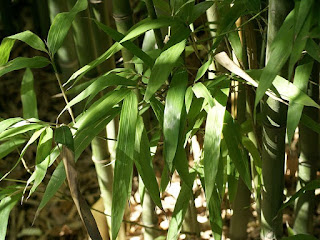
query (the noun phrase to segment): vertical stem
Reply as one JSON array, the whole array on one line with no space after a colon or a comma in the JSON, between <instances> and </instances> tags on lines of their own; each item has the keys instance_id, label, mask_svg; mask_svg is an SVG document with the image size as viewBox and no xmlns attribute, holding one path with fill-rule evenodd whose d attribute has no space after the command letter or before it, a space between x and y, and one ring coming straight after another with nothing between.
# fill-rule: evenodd
<instances>
[{"instance_id":1,"label":"vertical stem","mask_svg":"<svg viewBox=\"0 0 320 240\"><path fill-rule=\"evenodd\" d=\"M279 210L283 201L284 177L285 147L286 117L287 110L285 105L267 96L263 104L263 120L262 159L262 168L263 182L261 208L261 240L267 240L280 239L283 233L282 222L282 213L278 213ZM268 62L270 56L271 50L270 46L289 11L288 0L269 0L268 27L267 45L266 62Z\"/></svg>"},{"instance_id":2,"label":"vertical stem","mask_svg":"<svg viewBox=\"0 0 320 240\"><path fill-rule=\"evenodd\" d=\"M129 0L112 0L113 6L113 15L115 22L117 30L121 33L125 34L132 26L133 25L132 12ZM125 68L134 68L134 64L130 62L133 56L133 54L128 50L124 48L122 50L122 54Z\"/></svg>"},{"instance_id":3,"label":"vertical stem","mask_svg":"<svg viewBox=\"0 0 320 240\"><path fill-rule=\"evenodd\" d=\"M297 191L308 183L316 178L317 162L319 158L319 143L318 134L307 127L303 125L299 126L300 157L299 158L298 177ZM296 233L300 234L312 234L313 230L313 218L315 203L315 191L307 191L302 195L298 198L295 204L295 216L294 229ZM305 107L304 112L306 114L315 121L318 122L319 120L318 110L310 107ZM319 90L317 86L311 84L310 95L317 103L319 99ZM320 65L316 64L314 70L313 77L313 81L319 84L319 66Z\"/></svg>"}]
</instances>

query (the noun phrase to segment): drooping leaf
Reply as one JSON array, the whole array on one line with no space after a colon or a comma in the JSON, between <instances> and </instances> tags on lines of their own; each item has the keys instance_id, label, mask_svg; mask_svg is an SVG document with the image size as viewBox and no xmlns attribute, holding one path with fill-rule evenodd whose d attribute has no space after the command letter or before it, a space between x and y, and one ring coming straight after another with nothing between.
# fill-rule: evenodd
<instances>
[{"instance_id":1,"label":"drooping leaf","mask_svg":"<svg viewBox=\"0 0 320 240\"><path fill-rule=\"evenodd\" d=\"M48 126L45 130L40 136L39 142L37 147L36 160L36 165L40 164L45 158L49 155L52 148L53 134L53 130L49 127Z\"/></svg>"},{"instance_id":2,"label":"drooping leaf","mask_svg":"<svg viewBox=\"0 0 320 240\"><path fill-rule=\"evenodd\" d=\"M11 118L4 120L0 122L0 134L12 125L16 124L16 123L25 120L19 117L15 117L17 118Z\"/></svg>"},{"instance_id":3,"label":"drooping leaf","mask_svg":"<svg viewBox=\"0 0 320 240\"><path fill-rule=\"evenodd\" d=\"M188 22L190 24L194 22L196 20L208 9L213 5L214 1L205 1L197 4L192 7L192 13L189 17Z\"/></svg>"},{"instance_id":4,"label":"drooping leaf","mask_svg":"<svg viewBox=\"0 0 320 240\"><path fill-rule=\"evenodd\" d=\"M175 206L171 221L169 227L167 236L167 240L173 240L177 239L181 229L183 221L189 205L189 202L193 196L193 194L192 190L187 184L183 183L177 200ZM196 176L196 172L194 172L190 174L190 180L193 182Z\"/></svg>"},{"instance_id":5,"label":"drooping leaf","mask_svg":"<svg viewBox=\"0 0 320 240\"><path fill-rule=\"evenodd\" d=\"M57 128L56 127L54 134L54 140L55 142L63 145L67 147L72 151L74 152L74 143L73 136L69 127L67 126L62 126Z\"/></svg>"},{"instance_id":6,"label":"drooping leaf","mask_svg":"<svg viewBox=\"0 0 320 240\"><path fill-rule=\"evenodd\" d=\"M300 120L302 124L315 132L320 134L320 124L312 119L312 118L305 114L302 114L301 119L302 120Z\"/></svg>"},{"instance_id":7,"label":"drooping leaf","mask_svg":"<svg viewBox=\"0 0 320 240\"><path fill-rule=\"evenodd\" d=\"M167 79L169 75L181 54L185 47L186 42L187 41L183 40L182 41L173 46L161 53L159 57L157 58L155 63L152 69L146 92L144 97L145 101L149 101L152 96L161 86Z\"/></svg>"},{"instance_id":8,"label":"drooping leaf","mask_svg":"<svg viewBox=\"0 0 320 240\"><path fill-rule=\"evenodd\" d=\"M219 163L220 155L220 147L221 137L223 126L225 110L225 106L222 105L215 100L214 101L214 106L209 108L206 124L205 130L204 145L204 175L206 198L209 203L213 194Z\"/></svg>"},{"instance_id":9,"label":"drooping leaf","mask_svg":"<svg viewBox=\"0 0 320 240\"><path fill-rule=\"evenodd\" d=\"M8 227L7 228L9 216L12 209L19 200L21 196L21 194L17 194L13 196L7 196L0 201L0 214L1 218L0 225L0 240L5 240L6 234Z\"/></svg>"},{"instance_id":10,"label":"drooping leaf","mask_svg":"<svg viewBox=\"0 0 320 240\"><path fill-rule=\"evenodd\" d=\"M21 98L23 109L23 117L27 119L28 118L38 118L37 100L34 88L34 80L32 72L29 68L27 68L23 77L21 85Z\"/></svg>"},{"instance_id":11,"label":"drooping leaf","mask_svg":"<svg viewBox=\"0 0 320 240\"><path fill-rule=\"evenodd\" d=\"M43 126L43 125L35 123L32 123L24 122L24 124L20 124L16 126L15 125L10 128L6 130L1 133L0 134L0 140L6 140L9 138L11 138L19 134L25 133L32 130L36 130L42 128ZM20 123L22 123L21 121Z\"/></svg>"},{"instance_id":12,"label":"drooping leaf","mask_svg":"<svg viewBox=\"0 0 320 240\"><path fill-rule=\"evenodd\" d=\"M197 98L203 98L207 101L211 108L212 107L214 106L214 101L210 93L207 88L202 84L204 83L198 82L200 83L196 83L192 88L192 89L194 93Z\"/></svg>"},{"instance_id":13,"label":"drooping leaf","mask_svg":"<svg viewBox=\"0 0 320 240\"><path fill-rule=\"evenodd\" d=\"M318 62L320 62L320 47L314 40L309 38L306 45L306 50L310 56L316 60Z\"/></svg>"},{"instance_id":14,"label":"drooping leaf","mask_svg":"<svg viewBox=\"0 0 320 240\"><path fill-rule=\"evenodd\" d=\"M26 139L17 137L18 138L13 138L8 140L4 142L0 145L0 159L3 158L13 151L15 150L21 145L26 142Z\"/></svg>"},{"instance_id":15,"label":"drooping leaf","mask_svg":"<svg viewBox=\"0 0 320 240\"><path fill-rule=\"evenodd\" d=\"M276 36L271 45L270 54L268 62L262 73L260 78L259 85L256 91L255 106L259 103L266 91L271 87L274 80L288 59L290 55L292 47L293 41L293 32L294 14L293 10L287 17L278 32Z\"/></svg>"},{"instance_id":16,"label":"drooping leaf","mask_svg":"<svg viewBox=\"0 0 320 240\"><path fill-rule=\"evenodd\" d=\"M143 181L144 185L148 191L152 199L156 205L160 208L162 208L159 189L152 164L152 161L150 153L150 146L148 138L146 131L144 127L143 121L140 115L137 120L136 130L135 149L135 153L134 162L140 176Z\"/></svg>"},{"instance_id":17,"label":"drooping leaf","mask_svg":"<svg viewBox=\"0 0 320 240\"><path fill-rule=\"evenodd\" d=\"M123 48L119 43L114 43L110 48L96 59L84 66L71 75L71 76L68 80L63 86L65 86L76 79L79 80L88 72L96 67L108 59Z\"/></svg>"},{"instance_id":18,"label":"drooping leaf","mask_svg":"<svg viewBox=\"0 0 320 240\"><path fill-rule=\"evenodd\" d=\"M167 94L164 112L164 121L163 125L164 143L164 155L166 163L169 167L169 171L172 171L173 163L174 156L175 156L179 139L179 134L182 109L184 104L184 98L187 85L188 81L188 75L186 71L182 70L174 74Z\"/></svg>"},{"instance_id":19,"label":"drooping leaf","mask_svg":"<svg viewBox=\"0 0 320 240\"><path fill-rule=\"evenodd\" d=\"M287 135L289 144L290 144L296 128L297 128L298 124L299 124L303 109L304 106L298 103L294 102L290 102L289 104L287 116ZM299 65L296 69L294 77L294 81L293 83L297 88L306 93L307 91L309 79L312 69L313 65L313 61L302 65Z\"/></svg>"},{"instance_id":20,"label":"drooping leaf","mask_svg":"<svg viewBox=\"0 0 320 240\"><path fill-rule=\"evenodd\" d=\"M5 38L4 38L1 43L0 48L0 66L1 66L8 62L10 55L11 50L13 47L15 41L11 39Z\"/></svg>"},{"instance_id":21,"label":"drooping leaf","mask_svg":"<svg viewBox=\"0 0 320 240\"><path fill-rule=\"evenodd\" d=\"M197 81L203 76L204 76L204 75L207 71L212 62L212 60L210 57L207 62L202 65L198 70L194 81L196 82Z\"/></svg>"},{"instance_id":22,"label":"drooping leaf","mask_svg":"<svg viewBox=\"0 0 320 240\"><path fill-rule=\"evenodd\" d=\"M153 59L147 54L139 48L139 47L129 40L122 41L126 38L125 37L124 35L109 27L95 20L95 22L99 28L109 35L110 36L116 41L120 43L121 45L127 49L134 55L141 59L147 66L152 67L153 65Z\"/></svg>"},{"instance_id":23,"label":"drooping leaf","mask_svg":"<svg viewBox=\"0 0 320 240\"><path fill-rule=\"evenodd\" d=\"M19 70L25 68L42 68L50 64L50 62L47 58L39 56L37 56L32 58L20 57L14 59L1 66L0 67L0 77L12 71Z\"/></svg>"},{"instance_id":24,"label":"drooping leaf","mask_svg":"<svg viewBox=\"0 0 320 240\"><path fill-rule=\"evenodd\" d=\"M95 122L107 115L109 109L110 110L111 110L113 106L119 103L130 91L131 90L125 89L118 89L120 90L110 92L101 98L93 104L92 105L81 117L81 118L76 120L76 123L74 127L79 129L77 130L79 130L83 129L87 127L91 124Z\"/></svg>"},{"instance_id":25,"label":"drooping leaf","mask_svg":"<svg viewBox=\"0 0 320 240\"><path fill-rule=\"evenodd\" d=\"M8 38L14 40L19 40L26 43L27 44L31 47L37 50L39 50L47 53L47 51L44 42L41 40L42 39L32 32L28 30L25 31L5 38Z\"/></svg>"},{"instance_id":26,"label":"drooping leaf","mask_svg":"<svg viewBox=\"0 0 320 240\"><path fill-rule=\"evenodd\" d=\"M47 43L49 51L51 53L52 57L58 50L61 47L68 32L76 15L80 12L86 9L88 5L88 1L86 0L78 0L71 10L68 12L60 13L56 15L50 27L47 39Z\"/></svg>"},{"instance_id":27,"label":"drooping leaf","mask_svg":"<svg viewBox=\"0 0 320 240\"><path fill-rule=\"evenodd\" d=\"M125 98L123 104L120 117L119 131L116 152L116 159L114 172L114 176L113 189L117 189L112 192L112 212L111 223L112 239L115 240L117 237L125 210L125 206L127 202L129 189L131 185L131 179L133 167L133 162L135 143L135 138L136 124L138 113L138 105L137 96L131 91Z\"/></svg>"},{"instance_id":28,"label":"drooping leaf","mask_svg":"<svg viewBox=\"0 0 320 240\"><path fill-rule=\"evenodd\" d=\"M316 179L308 183L292 196L289 200L282 204L281 208L278 210L280 211L287 207L295 202L295 199L299 198L302 195L307 191L312 191L316 189L320 188L320 179Z\"/></svg>"},{"instance_id":29,"label":"drooping leaf","mask_svg":"<svg viewBox=\"0 0 320 240\"><path fill-rule=\"evenodd\" d=\"M134 86L137 84L133 81L120 76L113 73L107 73L97 78L84 90L70 101L66 106L63 111L64 111L85 99L85 98L89 97L88 103L89 102L100 92L109 86L117 86L121 85L130 86Z\"/></svg>"},{"instance_id":30,"label":"drooping leaf","mask_svg":"<svg viewBox=\"0 0 320 240\"><path fill-rule=\"evenodd\" d=\"M150 100L150 104L159 122L160 126L163 126L164 112L164 105L158 100L156 98L152 97Z\"/></svg>"},{"instance_id":31,"label":"drooping leaf","mask_svg":"<svg viewBox=\"0 0 320 240\"><path fill-rule=\"evenodd\" d=\"M249 163L246 153L241 143L241 137L240 128L239 126L237 127L230 113L226 111L225 113L224 122L225 124L223 128L223 135L225 139L225 142L227 146L229 154L230 157L237 169L241 177L249 189L251 190L251 181Z\"/></svg>"},{"instance_id":32,"label":"drooping leaf","mask_svg":"<svg viewBox=\"0 0 320 240\"><path fill-rule=\"evenodd\" d=\"M25 146L22 150L18 159L13 167L0 178L0 182L1 181L9 175L16 167L19 163L23 157L25 153L29 146L35 142L40 136L41 134L45 129L46 128L43 128L39 130L34 132L33 134Z\"/></svg>"}]
</instances>

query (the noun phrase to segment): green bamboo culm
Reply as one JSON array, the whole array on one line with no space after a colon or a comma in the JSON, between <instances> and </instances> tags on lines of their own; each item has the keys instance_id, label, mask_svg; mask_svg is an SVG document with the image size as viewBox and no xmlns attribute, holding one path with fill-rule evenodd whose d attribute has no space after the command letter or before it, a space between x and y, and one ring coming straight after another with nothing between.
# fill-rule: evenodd
<instances>
[{"instance_id":1,"label":"green bamboo culm","mask_svg":"<svg viewBox=\"0 0 320 240\"><path fill-rule=\"evenodd\" d=\"M283 233L282 220L282 214L279 210L283 202L284 176L285 150L286 117L287 107L282 103L267 96L264 100L262 108L263 117L262 138L262 171L263 181L261 207L261 240L276 240L281 239ZM271 54L271 45L275 37L290 9L290 0L269 0L268 25L266 63L267 63ZM283 71L279 74L286 75L284 70Z\"/></svg>"},{"instance_id":2,"label":"green bamboo culm","mask_svg":"<svg viewBox=\"0 0 320 240\"><path fill-rule=\"evenodd\" d=\"M300 153L298 171L298 178L297 191L311 181L316 179L317 162L319 158L319 138L318 134L306 126L301 124L299 127L299 133ZM315 205L315 191L307 191L296 200L295 205L295 220L293 230L298 234L313 234L313 220ZM310 107L304 107L304 113L315 121L319 123L319 115L318 110ZM319 92L318 85L310 84L309 94L317 103L319 98ZM319 84L319 64L316 64L313 69L312 81Z\"/></svg>"},{"instance_id":3,"label":"green bamboo culm","mask_svg":"<svg viewBox=\"0 0 320 240\"><path fill-rule=\"evenodd\" d=\"M132 27L133 23L131 6L129 0L112 0L113 13L113 17L116 25L117 31L123 34L126 34L128 30ZM128 50L124 48L122 50L122 54L124 65L125 68L134 69L134 65L131 61L133 54Z\"/></svg>"}]
</instances>

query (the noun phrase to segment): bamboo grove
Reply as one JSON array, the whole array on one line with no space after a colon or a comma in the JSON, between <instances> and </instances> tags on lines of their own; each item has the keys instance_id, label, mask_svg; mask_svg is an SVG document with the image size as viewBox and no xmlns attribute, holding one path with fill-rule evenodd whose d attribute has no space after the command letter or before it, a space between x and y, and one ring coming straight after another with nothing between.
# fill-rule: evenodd
<instances>
[{"instance_id":1,"label":"bamboo grove","mask_svg":"<svg viewBox=\"0 0 320 240\"><path fill-rule=\"evenodd\" d=\"M105 1L69 0L34 1L48 10L39 16L43 37L28 30L15 34L9 31L0 46L0 77L15 70L25 70L21 84L21 98L24 115L0 120L0 155L2 159L19 148L20 157L11 163L13 169L0 175L2 182L22 162L24 154L31 145L37 146L31 175L26 184L6 185L0 189L0 239L5 239L10 212L15 205L28 200L47 176L48 168L56 166L40 201L35 219L66 180L84 227L92 239L102 239L89 207L79 189L75 162L80 159L84 150L91 146L92 153L105 210L112 218L107 217L111 239L126 239L123 219L131 192L133 173L136 168L141 187L140 198L144 200L143 221L148 225L157 225L154 208L163 209L161 198L176 171L180 177L181 188L165 239L178 239L184 220L194 206L194 181L201 180L201 189L205 194L212 235L215 240L222 238L223 220L221 214L221 204L227 198L233 210L230 226L230 239L247 239L247 229L252 201L255 203L261 228L260 239L314 239L312 230L315 201L315 189L320 188L320 182L315 178L319 163L319 90L320 34L319 3L314 0L215 0L211 1L157 0L134 1L122 0ZM38 118L37 97L33 88L34 77L32 70L45 67L54 73L65 105L53 124ZM297 191L293 196L284 196L285 149L291 142L298 127L300 150ZM17 40L38 51L38 55L31 57L9 57ZM285 234L283 230L282 209L294 205L295 222ZM1 1L1 24L9 30L11 25L5 6L11 1ZM146 228L143 239L156 239L158 233ZM163 169L155 168L154 157L160 155ZM143 4L139 10L133 9L133 4ZM46 20L49 15L52 23L46 28ZM193 216L191 228L198 224ZM61 122L61 115L70 121ZM140 10L139 18L132 13ZM161 172L161 178L157 178L155 172ZM102 163L107 158L109 167Z\"/></svg>"}]
</instances>

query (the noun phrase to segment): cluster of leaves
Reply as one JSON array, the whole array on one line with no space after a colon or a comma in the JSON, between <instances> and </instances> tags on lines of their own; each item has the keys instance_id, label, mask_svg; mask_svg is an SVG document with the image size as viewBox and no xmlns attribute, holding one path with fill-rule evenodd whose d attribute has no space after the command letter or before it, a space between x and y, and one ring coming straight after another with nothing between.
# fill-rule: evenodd
<instances>
[{"instance_id":1,"label":"cluster of leaves","mask_svg":"<svg viewBox=\"0 0 320 240\"><path fill-rule=\"evenodd\" d=\"M270 58L265 69L245 71L233 62L225 52L217 52L217 48L223 40L228 40L238 59L242 59L241 42L235 24L237 19L248 14L259 14L261 1L225 1L218 5L218 9L225 17L221 18L211 49L207 53L207 60L197 72L196 77L190 80L183 56L186 51L198 52L202 45L194 42L195 31L190 27L214 2L207 1L196 4L192 1L170 1L170 5L163 1L155 1L162 9L170 9L171 16L165 16L154 19L145 19L133 26L125 35L95 20L96 25L116 42L107 51L92 62L75 72L63 86L59 83L64 95L64 87L71 85L70 90L78 93L70 102L66 101L66 105L62 112L69 110L80 102L86 100L88 107L73 122L63 126L44 122L38 119L36 108L36 100L32 87L33 77L30 69L41 68L51 64L56 72L54 56L62 45L65 38L77 13L87 8L87 0L78 0L70 12L61 13L56 16L50 28L46 44L34 33L27 31L4 38L0 46L0 77L12 71L27 68L22 83L22 98L24 109L24 118L12 118L0 121L0 158L4 157L21 145L25 144L17 161L12 169L16 168L30 144L37 143L37 153L34 171L25 186L11 186L0 191L0 212L3 219L0 225L0 239L4 239L9 214L14 205L28 192L27 199L34 193L45 177L47 170L67 148L76 162L95 136L99 134L111 120L120 115L120 123L117 141L116 155L112 212L112 235L115 240L120 227L131 186L133 167L135 165L144 184L155 204L162 209L160 193L165 191L172 173L177 170L183 182L167 235L167 239L177 239L192 193L193 183L197 175L201 180L205 192L212 230L219 237L222 233L222 223L220 207L227 183L230 200L233 201L236 189L236 182L231 180L240 176L249 189L253 189L247 151L253 159L257 174L261 177L261 162L259 150L247 136L252 127L248 127L247 121L241 125L233 118L227 108L231 79L235 79L234 75L243 79L245 84L257 87L255 107L265 94L289 104L287 129L290 140L300 120L319 133L319 125L301 113L305 105L320 108L306 93L307 86L314 60L319 61L320 48L315 41L319 34L318 20L314 16L316 3L312 0L297 2L295 8L286 19L273 43ZM164 139L164 156L165 166L159 187L154 173L149 140L142 116L149 108L156 117L160 133ZM78 81L88 72L124 48L128 50L136 57L132 60L137 66L137 71L119 68L106 73L88 82L79 85ZM145 52L133 40L150 30L170 27L170 38L163 48ZM37 211L38 214L58 190L70 172L69 161L61 161L53 172ZM193 168L189 167L186 148L189 139L196 134L201 134L204 138L204 145L201 160L194 163ZM48 57L38 56L31 58L19 57L9 61L10 52L16 40L23 41L31 47L45 53ZM219 63L233 74L221 74L212 79L207 79L206 74L212 62ZM278 74L289 59L288 80L294 75L293 84ZM95 100L98 93L110 86L115 86L114 90ZM95 231L90 224L84 221L91 236L95 236ZM308 187L304 190L320 187L318 182ZM168 91L162 91L163 84L168 85ZM0 177L2 181L12 171ZM204 134L200 129L205 122ZM256 185L256 189L262 186Z\"/></svg>"}]
</instances>

